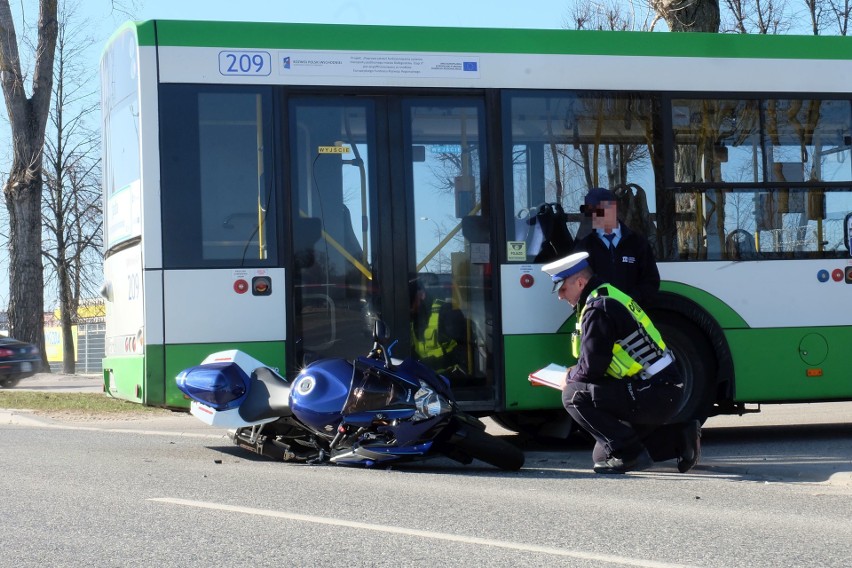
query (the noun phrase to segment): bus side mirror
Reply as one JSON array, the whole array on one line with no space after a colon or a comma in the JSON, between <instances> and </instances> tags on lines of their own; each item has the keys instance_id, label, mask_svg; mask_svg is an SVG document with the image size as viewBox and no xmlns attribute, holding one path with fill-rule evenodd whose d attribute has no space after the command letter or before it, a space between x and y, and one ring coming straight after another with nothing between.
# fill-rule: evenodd
<instances>
[{"instance_id":1,"label":"bus side mirror","mask_svg":"<svg viewBox=\"0 0 852 568\"><path fill-rule=\"evenodd\" d=\"M846 215L844 220L845 244L851 257L852 255L852 212Z\"/></svg>"}]
</instances>

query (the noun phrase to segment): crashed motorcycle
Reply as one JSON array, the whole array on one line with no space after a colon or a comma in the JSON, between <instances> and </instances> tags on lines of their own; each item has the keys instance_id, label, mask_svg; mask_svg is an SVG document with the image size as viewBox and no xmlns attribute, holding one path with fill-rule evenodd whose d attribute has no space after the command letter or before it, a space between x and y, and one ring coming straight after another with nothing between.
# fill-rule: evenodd
<instances>
[{"instance_id":1,"label":"crashed motorcycle","mask_svg":"<svg viewBox=\"0 0 852 568\"><path fill-rule=\"evenodd\" d=\"M477 459L504 470L519 470L524 462L524 455L518 448L488 433L480 420L460 410L451 391L449 381L412 357L402 360L392 358L386 325L379 319L373 327L373 346L367 355L350 362L343 359L322 359L309 364L290 382L274 370L239 350L212 353L199 365L183 370L176 378L178 388L191 400L190 413L210 426L226 428L235 444L260 455L289 462L346 464L371 467L443 456L465 464Z\"/></svg>"}]
</instances>

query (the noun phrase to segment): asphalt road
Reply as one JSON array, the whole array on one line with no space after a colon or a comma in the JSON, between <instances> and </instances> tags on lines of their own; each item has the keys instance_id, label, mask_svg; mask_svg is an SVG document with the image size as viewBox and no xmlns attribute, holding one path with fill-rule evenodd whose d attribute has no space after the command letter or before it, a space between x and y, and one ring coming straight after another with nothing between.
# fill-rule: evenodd
<instances>
[{"instance_id":1,"label":"asphalt road","mask_svg":"<svg viewBox=\"0 0 852 568\"><path fill-rule=\"evenodd\" d=\"M589 447L577 444L558 449L528 448L526 467L518 472L501 472L477 462L468 467L440 459L420 464L378 469L285 464L258 458L235 447L218 431L194 426L197 421L184 413L130 421L52 419L20 412L0 412L0 494L3 500L1 568L57 567L308 566L399 567L635 566L665 568L679 566L731 567L848 567L852 554L852 488L849 481L852 429L848 423L827 421L827 415L847 411L851 406L800 408L800 419L822 422L802 425L770 424L765 414L760 425L706 427L703 462L689 474L679 474L672 464L625 476L598 476L589 471Z\"/></svg>"}]
</instances>

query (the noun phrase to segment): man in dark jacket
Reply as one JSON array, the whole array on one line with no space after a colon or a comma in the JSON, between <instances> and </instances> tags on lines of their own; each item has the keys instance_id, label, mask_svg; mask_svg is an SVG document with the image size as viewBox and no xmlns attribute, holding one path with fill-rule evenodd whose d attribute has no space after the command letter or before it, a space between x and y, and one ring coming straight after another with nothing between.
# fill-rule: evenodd
<instances>
[{"instance_id":1,"label":"man in dark jacket","mask_svg":"<svg viewBox=\"0 0 852 568\"><path fill-rule=\"evenodd\" d=\"M659 290L660 278L653 251L648 241L618 220L617 200L615 194L604 188L593 188L587 193L581 212L592 220L592 231L577 242L574 251L585 251L589 253L588 261L594 272L604 280L622 290L641 305L646 306L651 303Z\"/></svg>"},{"instance_id":2,"label":"man in dark jacket","mask_svg":"<svg viewBox=\"0 0 852 568\"><path fill-rule=\"evenodd\" d=\"M595 473L622 473L649 468L654 462L676 459L679 472L687 472L700 459L700 423L696 419L684 423L666 424L677 412L683 399L683 381L671 354L649 317L631 297L595 275L588 263L589 253L580 252L546 265L542 269L550 275L560 300L566 300L577 312L577 330L572 347L578 364L568 370L563 391L563 405L574 420L596 440L593 456Z\"/></svg>"}]
</instances>

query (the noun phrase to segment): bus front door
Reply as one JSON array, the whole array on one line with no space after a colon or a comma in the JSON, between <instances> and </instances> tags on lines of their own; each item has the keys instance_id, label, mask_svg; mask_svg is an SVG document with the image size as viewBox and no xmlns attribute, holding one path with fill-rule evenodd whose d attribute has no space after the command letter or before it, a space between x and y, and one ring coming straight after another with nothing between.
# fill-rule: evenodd
<instances>
[{"instance_id":1,"label":"bus front door","mask_svg":"<svg viewBox=\"0 0 852 568\"><path fill-rule=\"evenodd\" d=\"M493 335L490 206L481 183L484 166L484 105L480 99L420 97L293 97L289 104L290 173L294 311L292 369L321 357L353 358L368 352L374 318L382 317L399 340L393 356L414 355L451 378L456 395L470 407L493 408Z\"/></svg>"}]
</instances>

